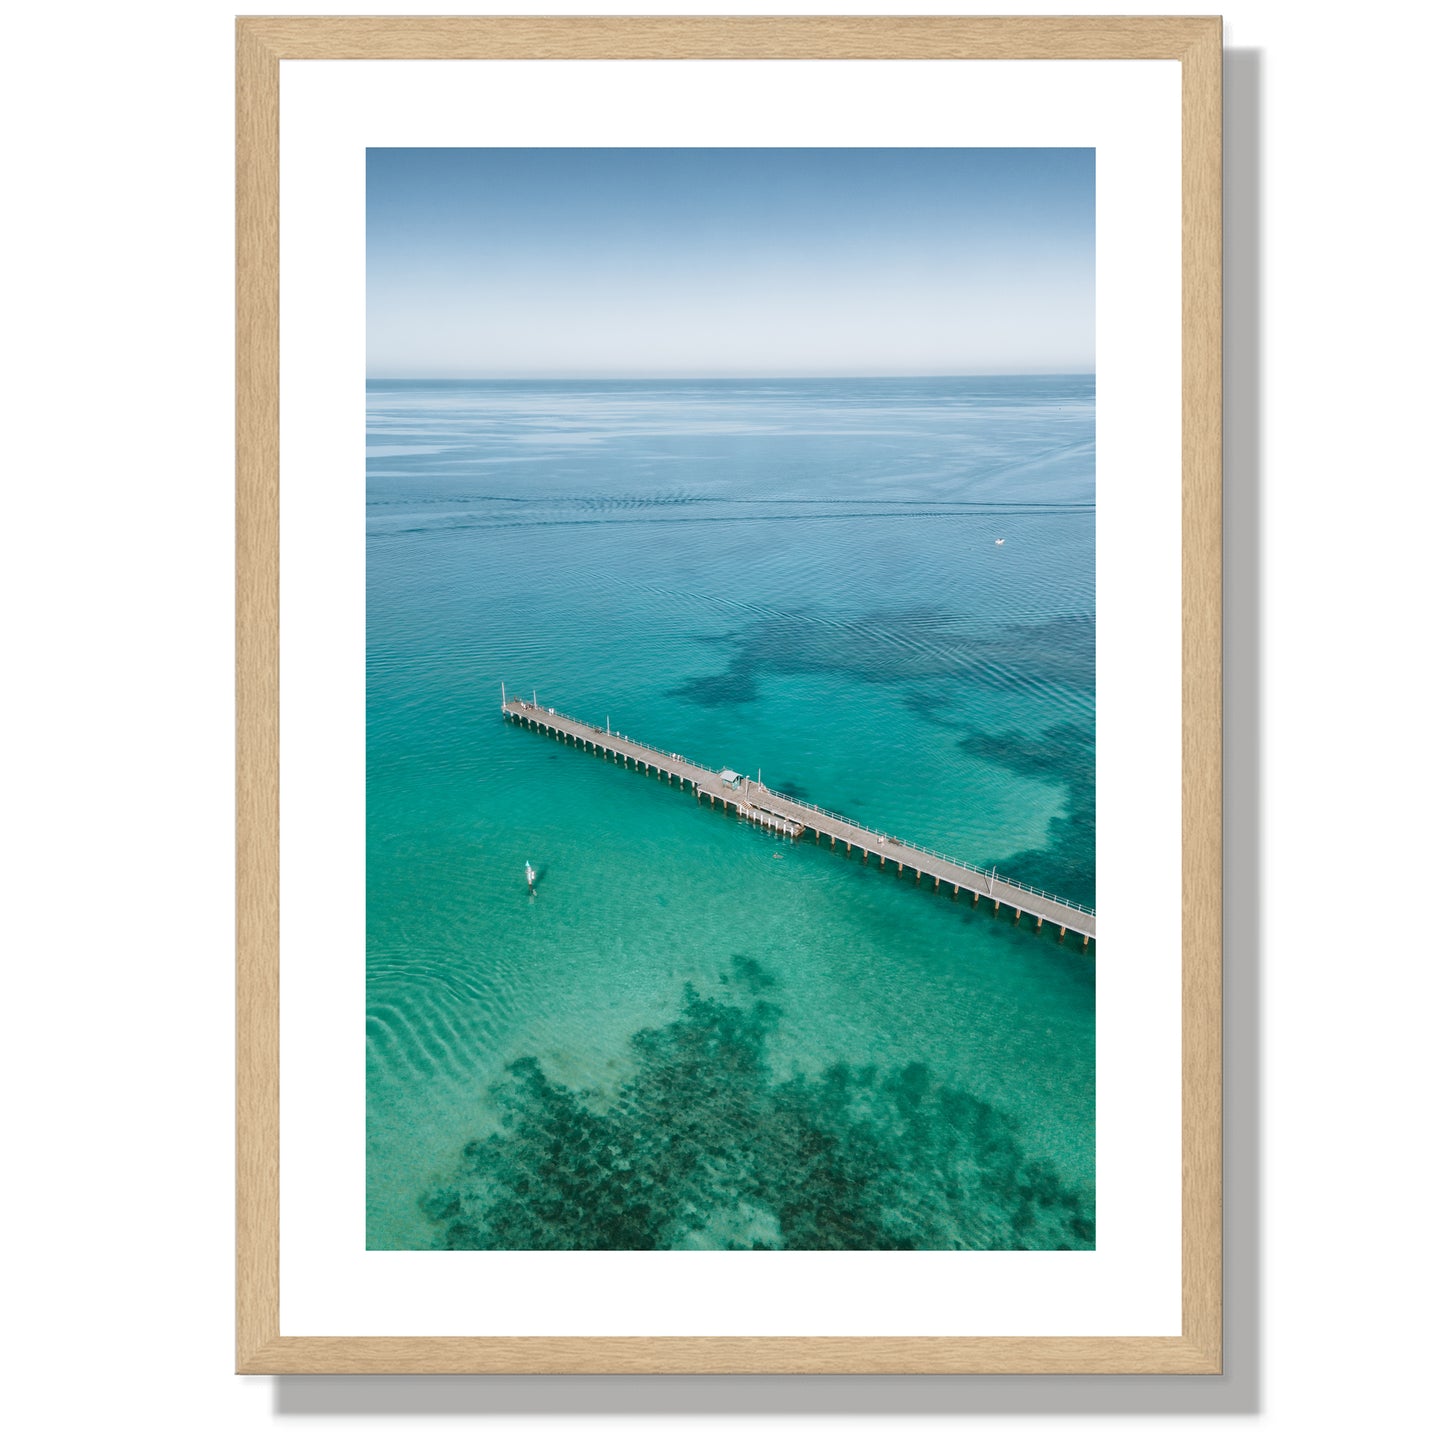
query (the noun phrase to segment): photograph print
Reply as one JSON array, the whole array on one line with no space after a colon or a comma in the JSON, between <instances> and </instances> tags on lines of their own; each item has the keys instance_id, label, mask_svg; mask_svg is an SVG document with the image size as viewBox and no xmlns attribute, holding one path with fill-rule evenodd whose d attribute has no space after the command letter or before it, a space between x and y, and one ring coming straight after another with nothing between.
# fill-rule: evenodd
<instances>
[{"instance_id":1,"label":"photograph print","mask_svg":"<svg viewBox=\"0 0 1445 1445\"><path fill-rule=\"evenodd\" d=\"M366 1239L372 1250L1093 1250L1095 1237L1095 169L1092 149L381 149L366 154Z\"/></svg>"}]
</instances>

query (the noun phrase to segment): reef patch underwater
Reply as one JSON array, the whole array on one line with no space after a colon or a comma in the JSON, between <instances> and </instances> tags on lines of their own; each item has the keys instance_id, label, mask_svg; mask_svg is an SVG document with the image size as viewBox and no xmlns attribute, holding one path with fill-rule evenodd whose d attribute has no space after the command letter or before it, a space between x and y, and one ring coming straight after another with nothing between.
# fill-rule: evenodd
<instances>
[{"instance_id":1,"label":"reef patch underwater","mask_svg":"<svg viewBox=\"0 0 1445 1445\"><path fill-rule=\"evenodd\" d=\"M1090 1250L1095 1246L1093 1193L1065 1187L1050 1166L1025 1154L1009 1116L916 1062L886 1070L838 1063L818 1077L773 1078L767 1050L781 1014L768 996L775 982L758 960L738 954L719 982L723 996L704 996L689 984L676 1019L632 1035L629 1079L611 1099L551 1080L535 1056L513 1060L490 1092L502 1127L466 1145L454 1169L420 1200L440 1250L538 1250L777 1249L798 1250Z\"/></svg>"}]
</instances>

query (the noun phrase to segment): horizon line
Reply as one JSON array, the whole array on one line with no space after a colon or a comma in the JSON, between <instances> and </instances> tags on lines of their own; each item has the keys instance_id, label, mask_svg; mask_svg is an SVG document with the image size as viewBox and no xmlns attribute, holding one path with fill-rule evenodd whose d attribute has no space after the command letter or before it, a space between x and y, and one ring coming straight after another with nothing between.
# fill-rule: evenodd
<instances>
[{"instance_id":1,"label":"horizon line","mask_svg":"<svg viewBox=\"0 0 1445 1445\"><path fill-rule=\"evenodd\" d=\"M423 381L428 382L457 381L529 382L716 381L897 380L955 380L1005 378L1096 377L1096 368L1056 370L939 372L803 372L655 373L651 372L594 374L554 373L435 374L419 373L407 375L366 374L365 382Z\"/></svg>"}]
</instances>

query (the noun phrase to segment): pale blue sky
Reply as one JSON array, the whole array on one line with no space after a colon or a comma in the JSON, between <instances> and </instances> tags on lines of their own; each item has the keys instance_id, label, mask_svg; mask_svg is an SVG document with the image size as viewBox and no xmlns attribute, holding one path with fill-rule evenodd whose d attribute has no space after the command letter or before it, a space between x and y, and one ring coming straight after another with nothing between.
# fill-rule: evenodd
<instances>
[{"instance_id":1,"label":"pale blue sky","mask_svg":"<svg viewBox=\"0 0 1445 1445\"><path fill-rule=\"evenodd\" d=\"M371 149L367 174L368 374L375 377L517 377L893 375L1092 371L1094 362L1094 152L1087 149L760 149Z\"/></svg>"}]
</instances>

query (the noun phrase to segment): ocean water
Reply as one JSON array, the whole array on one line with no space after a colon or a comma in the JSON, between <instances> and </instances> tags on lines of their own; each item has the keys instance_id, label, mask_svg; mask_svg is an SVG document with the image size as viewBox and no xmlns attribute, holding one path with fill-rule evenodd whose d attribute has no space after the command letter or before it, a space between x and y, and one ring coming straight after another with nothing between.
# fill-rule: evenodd
<instances>
[{"instance_id":1,"label":"ocean water","mask_svg":"<svg viewBox=\"0 0 1445 1445\"><path fill-rule=\"evenodd\" d=\"M367 517L367 1235L370 1248L1091 1248L1094 1234L1094 954L806 842L788 843L698 805L679 790L503 721L501 686L714 767L728 767L897 835L1092 905L1094 865L1094 392L1092 376L921 380L369 383ZM528 859L541 873L534 896L522 878Z\"/></svg>"}]
</instances>

